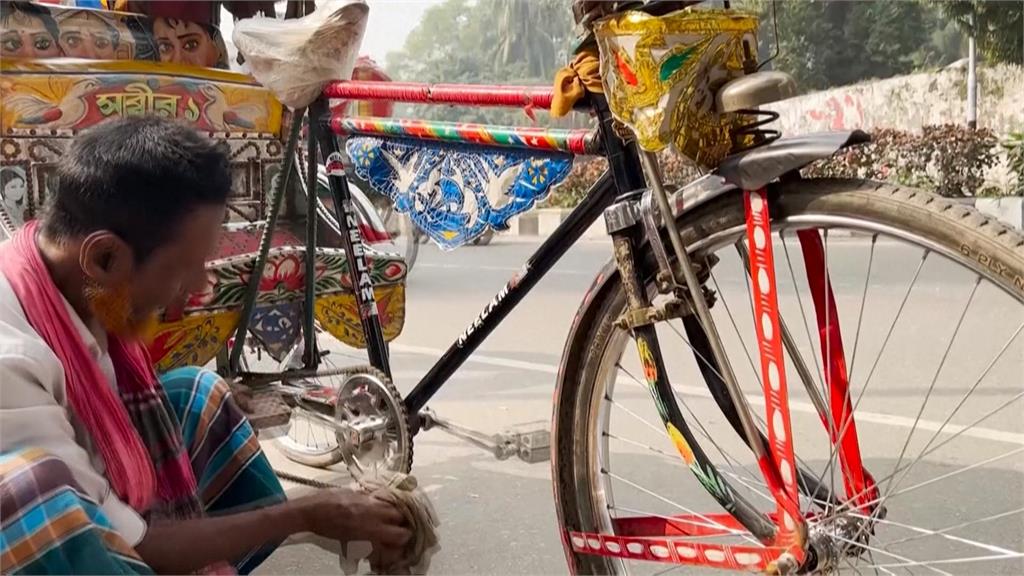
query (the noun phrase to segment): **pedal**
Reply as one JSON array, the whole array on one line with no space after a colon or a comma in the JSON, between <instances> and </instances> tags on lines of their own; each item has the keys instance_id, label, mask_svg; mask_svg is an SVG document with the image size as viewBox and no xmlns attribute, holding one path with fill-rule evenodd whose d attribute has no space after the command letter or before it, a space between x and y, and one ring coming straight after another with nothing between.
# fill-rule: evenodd
<instances>
[{"instance_id":1,"label":"pedal","mask_svg":"<svg viewBox=\"0 0 1024 576\"><path fill-rule=\"evenodd\" d=\"M427 409L421 412L422 429L427 430L437 427L452 435L475 445L489 452L498 460L505 460L515 455L526 463L547 462L550 458L550 432L546 421L536 421L513 426L498 434L490 435L461 426L438 416L432 411Z\"/></svg>"},{"instance_id":2,"label":"pedal","mask_svg":"<svg viewBox=\"0 0 1024 576\"><path fill-rule=\"evenodd\" d=\"M245 413L251 425L257 431L279 427L286 425L290 421L291 410L281 398L278 392L271 390L255 390L238 382L230 385L232 392L237 404Z\"/></svg>"},{"instance_id":3,"label":"pedal","mask_svg":"<svg viewBox=\"0 0 1024 576\"><path fill-rule=\"evenodd\" d=\"M499 436L506 447L506 458L514 454L526 463L538 463L550 461L550 432L548 422L541 420L517 425L503 431Z\"/></svg>"}]
</instances>

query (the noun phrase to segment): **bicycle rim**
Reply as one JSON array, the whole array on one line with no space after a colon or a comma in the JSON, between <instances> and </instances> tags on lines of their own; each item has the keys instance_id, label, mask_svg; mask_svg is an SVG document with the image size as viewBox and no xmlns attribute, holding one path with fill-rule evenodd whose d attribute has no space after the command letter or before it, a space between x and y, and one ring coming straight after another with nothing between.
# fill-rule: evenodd
<instances>
[{"instance_id":1,"label":"bicycle rim","mask_svg":"<svg viewBox=\"0 0 1024 576\"><path fill-rule=\"evenodd\" d=\"M1024 391L1019 372L1024 360L1024 297L986 279L975 261L936 241L873 221L811 213L789 216L776 223L773 233L781 312L796 342L786 364L798 464L836 494L844 496L842 466L811 396L830 401L819 337L796 230L820 227L828 271L835 292L850 380L850 395L866 470L873 474L886 515L828 506L804 495L800 509L814 518L811 534L831 529L838 549L823 573L1021 573L1024 508L1024 435L1016 418ZM656 414L629 334L616 328L603 348L585 437L591 440L586 468L599 534L612 534L640 517L704 522L732 534L716 539L727 544L757 544L747 533L717 521L720 510L686 468ZM732 488L770 513L773 502L749 452L713 403L699 371L701 359L677 319L657 327L676 401L701 444ZM736 373L763 431L764 412L747 275L733 245L745 232L741 225L709 235L696 246L696 252L721 256L707 284L719 294L712 311ZM620 572L671 573L673 565L613 561ZM806 388L795 368L797 357L809 368L811 382ZM846 531L835 527L838 519L862 523ZM990 484L998 497L975 489Z\"/></svg>"}]
</instances>

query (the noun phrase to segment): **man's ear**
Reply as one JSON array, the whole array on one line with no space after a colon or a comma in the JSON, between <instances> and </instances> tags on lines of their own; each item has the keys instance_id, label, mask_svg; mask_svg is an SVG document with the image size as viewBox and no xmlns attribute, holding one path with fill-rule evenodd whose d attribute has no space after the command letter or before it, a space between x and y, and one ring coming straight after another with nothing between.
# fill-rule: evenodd
<instances>
[{"instance_id":1,"label":"man's ear","mask_svg":"<svg viewBox=\"0 0 1024 576\"><path fill-rule=\"evenodd\" d=\"M83 242L79 253L81 269L86 277L102 287L112 287L122 285L130 279L134 271L134 253L130 246L114 233L109 231L97 231L87 236Z\"/></svg>"}]
</instances>

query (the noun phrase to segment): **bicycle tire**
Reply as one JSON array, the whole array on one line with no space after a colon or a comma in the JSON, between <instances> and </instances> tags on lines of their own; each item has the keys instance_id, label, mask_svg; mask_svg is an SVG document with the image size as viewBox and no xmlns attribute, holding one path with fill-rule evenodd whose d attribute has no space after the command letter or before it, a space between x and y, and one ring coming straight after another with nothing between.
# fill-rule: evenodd
<instances>
[{"instance_id":1,"label":"bicycle tire","mask_svg":"<svg viewBox=\"0 0 1024 576\"><path fill-rule=\"evenodd\" d=\"M1024 303L1024 235L963 204L922 191L868 181L822 179L806 180L797 179L768 185L767 190L773 221L816 215L870 222L915 235L961 257L958 261ZM575 574L617 574L621 562L613 557L574 553L567 532L599 532L595 487L590 471L597 453L597 439L590 437L590 420L598 418L596 407L600 405L597 372L625 305L625 295L615 267L610 261L589 291L573 325L563 353L553 410L552 431L552 470L556 505L566 557ZM742 227L745 221L744 206L739 191L715 199L681 216L676 223L687 246L721 231ZM642 285L652 289L657 265L650 250L644 247L637 270Z\"/></svg>"}]
</instances>

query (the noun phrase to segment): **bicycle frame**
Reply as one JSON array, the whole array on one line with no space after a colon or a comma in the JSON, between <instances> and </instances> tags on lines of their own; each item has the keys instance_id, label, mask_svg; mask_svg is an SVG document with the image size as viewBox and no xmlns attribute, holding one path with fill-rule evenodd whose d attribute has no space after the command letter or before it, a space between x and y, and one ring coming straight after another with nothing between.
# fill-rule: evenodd
<instances>
[{"instance_id":1,"label":"bicycle frame","mask_svg":"<svg viewBox=\"0 0 1024 576\"><path fill-rule=\"evenodd\" d=\"M328 163L327 177L353 280L370 363L390 376L390 357L377 315L373 286L369 280L360 231L344 169L331 166L331 158L341 154L337 135L364 134L575 153L601 153L610 165L581 202L529 258L403 399L414 434L420 427L420 410L603 213L613 243L615 259L631 313L641 312L652 306L639 278L641 251L652 230L646 230L635 210L648 185L664 194L655 160L613 133L612 116L603 98L592 95L588 104L598 121L597 131L496 128L480 125L402 120L350 119L329 116L327 97L484 106L544 105L550 102L550 91L534 88L358 82L335 82L310 109L315 139L308 146L320 148ZM705 378L723 412L755 454L762 473L778 506L774 514L763 514L728 487L693 436L677 406L659 409L667 430L687 464L728 513L712 515L724 526L743 527L759 540L763 546L695 545L709 561L714 555L734 560L725 566L787 571L803 564L807 542L806 519L800 514L797 479L817 496L818 490L794 461L775 286L773 271L769 283L760 286L761 298L755 302L758 316L772 321L757 327L762 350L762 374L769 413L785 422L785 428L770 427L767 437L740 423L751 416L747 404L721 379ZM768 200L763 189L744 192L750 245L755 249L749 261L751 276L773 269L769 227ZM658 400L672 395L653 323L631 326L651 393ZM695 304L701 322L688 318L687 332L706 333L705 344L718 338L706 310ZM848 493L865 486L863 475L848 475ZM577 541L590 542L588 534L572 534L575 550L589 551ZM700 294L700 284L691 269L685 283ZM672 555L680 563L703 564L701 558ZM640 520L629 528L643 534L652 529ZM833 443L848 444L848 436L833 433ZM861 471L859 455L853 452L851 467ZM721 357L718 369L728 374L728 359ZM636 543L619 536L622 551ZM813 255L814 247L810 237L802 240ZM713 528L703 536L718 534Z\"/></svg>"},{"instance_id":2,"label":"bicycle frame","mask_svg":"<svg viewBox=\"0 0 1024 576\"><path fill-rule=\"evenodd\" d=\"M318 142L326 157L339 152L339 143L326 128L345 135L344 129L363 134L415 137L428 140L494 144L542 150L588 151L600 149L610 165L579 204L485 307L469 327L456 340L403 400L415 431L419 429L419 411L569 249L606 209L606 223L613 241L615 260L622 277L631 310L639 311L651 306L637 273L645 231L637 218L629 218L628 208L637 204L650 178L644 173L643 156L634 143L618 139L613 130L611 113L602 97L591 96L590 104L598 122L597 137L586 131L553 131L509 129L491 130L486 126L415 121L367 121L325 117L327 107L323 98L311 107L314 119L319 117ZM677 405L674 410L662 416L667 424L695 453L686 460L700 478L712 478L703 484L729 513L768 547L722 547L723 553L746 555L765 567L784 555L791 564L803 560L803 539L795 532L804 525L781 520L795 518L795 498L779 489L776 494L780 509L772 520L760 514L754 506L731 490L712 488L727 485L695 441ZM389 86L376 90L372 83L336 82L324 90L325 96L397 99L408 102L517 106L547 99L539 90L518 92L504 87L478 86L463 92L457 87L420 85ZM389 374L389 360L376 315L372 289L356 292L371 364ZM654 395L671 393L653 324L633 329L646 371L653 375L648 381ZM365 270L361 250L350 248L359 244L358 230L354 228L348 186L343 172L329 173L330 187L336 206L341 208L337 219L348 227L346 238L351 270ZM759 454L763 472L772 486L782 486L761 438L748 437L750 446ZM748 409L745 405L733 406L736 414Z\"/></svg>"},{"instance_id":3,"label":"bicycle frame","mask_svg":"<svg viewBox=\"0 0 1024 576\"><path fill-rule=\"evenodd\" d=\"M599 152L597 134L586 130L548 130L528 128L494 132L478 125L329 117L325 98L338 98L487 106L550 106L551 90L532 87L481 86L359 82L334 82L324 90L324 97L310 107L317 130L317 143L326 157L341 152L335 134L403 135L425 139L482 144L493 144L549 151L554 150L577 153ZM624 189L607 172L591 187L582 203L576 207L495 296L404 399L408 414L416 415L491 333L616 199L616 190ZM361 250L353 248L360 243L359 230L352 227L351 192L344 174L329 174L328 179L339 221L347 230L342 234L352 270L365 270ZM358 290L357 296L371 364L390 375L388 352L377 321L372 290ZM611 124L610 112L597 108L597 113L603 124ZM636 188L643 186L638 163L630 169L639 176ZM620 153L614 157L624 162L628 156Z\"/></svg>"}]
</instances>

